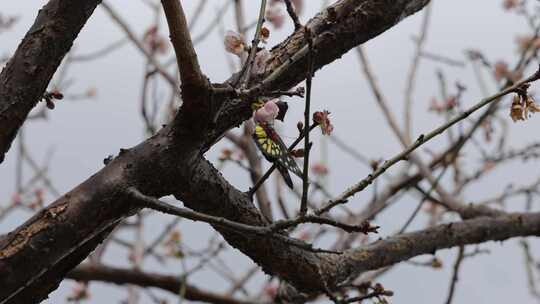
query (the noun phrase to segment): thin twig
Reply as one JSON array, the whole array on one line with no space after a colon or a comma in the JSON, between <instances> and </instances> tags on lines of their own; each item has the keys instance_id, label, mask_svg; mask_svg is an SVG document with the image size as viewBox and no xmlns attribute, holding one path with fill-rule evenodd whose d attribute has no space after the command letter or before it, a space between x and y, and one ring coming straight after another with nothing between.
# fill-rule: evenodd
<instances>
[{"instance_id":1,"label":"thin twig","mask_svg":"<svg viewBox=\"0 0 540 304\"><path fill-rule=\"evenodd\" d=\"M299 19L298 15L297 15L294 7L290 0L284 0L285 4L286 4L286 8L289 15L293 21L295 29L295 31L299 30L302 26Z\"/></svg>"},{"instance_id":2,"label":"thin twig","mask_svg":"<svg viewBox=\"0 0 540 304\"><path fill-rule=\"evenodd\" d=\"M261 4L254 37L252 41L250 52L247 59L241 72L240 82L241 86L248 86L252 68L254 62L255 56L258 50L258 46L260 42L261 32L262 26L265 20L266 5L267 1L265 0L261 0Z\"/></svg>"},{"instance_id":3,"label":"thin twig","mask_svg":"<svg viewBox=\"0 0 540 304\"><path fill-rule=\"evenodd\" d=\"M273 237L282 241L290 245L314 252L324 252L326 253L341 254L338 252L314 248L309 244L297 239L291 238L279 233L281 226L289 226L282 223L278 226L273 225L267 226L254 226L232 221L222 217L218 217L194 211L184 208L173 206L157 199L143 194L133 187L126 190L126 194L130 195L141 207L145 207L168 214L178 216L195 221L205 222L216 226L238 232L249 233L261 236ZM299 221L301 223L312 223L317 219L313 218L306 218ZM332 221L327 221L323 224L333 225Z\"/></svg>"},{"instance_id":4,"label":"thin twig","mask_svg":"<svg viewBox=\"0 0 540 304\"><path fill-rule=\"evenodd\" d=\"M447 166L446 165L437 177L435 183L431 185L430 189L425 193L423 195L421 199L416 208L397 234L401 234L405 232L408 227L412 222L419 212L426 201L440 181L446 172L449 167Z\"/></svg>"},{"instance_id":5,"label":"thin twig","mask_svg":"<svg viewBox=\"0 0 540 304\"><path fill-rule=\"evenodd\" d=\"M197 55L194 49L191 37L184 12L181 4L179 0L161 0L162 5L165 13L170 33L171 41L175 50L176 57L182 83L182 87L197 88L202 88L206 86L207 81L202 73L198 62Z\"/></svg>"},{"instance_id":6,"label":"thin twig","mask_svg":"<svg viewBox=\"0 0 540 304\"><path fill-rule=\"evenodd\" d=\"M304 115L304 149L305 153L304 157L302 177L302 193L300 211L301 216L306 214L307 210L307 203L309 187L309 160L311 145L309 138L310 130L309 131L310 119L310 115L311 91L313 71L313 43L311 31L306 26L305 31L305 38L308 42L309 51L308 56L308 62L306 80L306 90L307 88Z\"/></svg>"},{"instance_id":7,"label":"thin twig","mask_svg":"<svg viewBox=\"0 0 540 304\"><path fill-rule=\"evenodd\" d=\"M458 254L453 268L453 274L452 279L450 284L449 293L447 299L445 303L450 304L452 301L453 297L455 293L455 290L458 279L458 275L460 267L464 258L464 246L460 246L458 250Z\"/></svg>"},{"instance_id":8,"label":"thin twig","mask_svg":"<svg viewBox=\"0 0 540 304\"><path fill-rule=\"evenodd\" d=\"M105 2L102 2L101 5L107 12L110 16L114 22L116 22L125 33L129 40L131 40L135 45L145 56L148 60L155 67L157 72L165 78L170 85L176 88L176 83L174 77L169 74L165 69L148 51L141 42L136 36L125 21L118 15L114 9Z\"/></svg>"},{"instance_id":9,"label":"thin twig","mask_svg":"<svg viewBox=\"0 0 540 304\"><path fill-rule=\"evenodd\" d=\"M319 215L327 212L334 207L340 204L346 203L348 198L361 191L371 184L376 178L383 174L386 170L402 160L406 160L409 155L416 149L440 134L458 122L466 118L479 109L493 102L500 100L500 98L514 92L523 86L523 85L540 79L540 68L531 76L503 90L496 94L482 100L462 113L428 133L420 135L417 140L401 152L392 158L386 161L372 173L362 180L344 192L334 200L330 201L324 206L315 212L315 214Z\"/></svg>"},{"instance_id":10,"label":"thin twig","mask_svg":"<svg viewBox=\"0 0 540 304\"><path fill-rule=\"evenodd\" d=\"M412 136L412 118L413 96L413 91L415 86L417 73L421 57L423 46L426 40L429 23L431 15L431 10L432 4L428 4L425 11L424 16L423 22L421 28L420 35L416 41L416 49L415 53L408 77L407 78L407 83L405 95L405 103L404 122L405 126L404 130L404 134L409 144Z\"/></svg>"}]
</instances>

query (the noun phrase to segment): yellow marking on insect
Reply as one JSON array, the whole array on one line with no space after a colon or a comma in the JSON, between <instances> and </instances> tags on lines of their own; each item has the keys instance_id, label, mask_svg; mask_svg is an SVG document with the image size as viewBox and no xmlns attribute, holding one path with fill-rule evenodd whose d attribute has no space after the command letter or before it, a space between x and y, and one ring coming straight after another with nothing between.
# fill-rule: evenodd
<instances>
[{"instance_id":1,"label":"yellow marking on insect","mask_svg":"<svg viewBox=\"0 0 540 304\"><path fill-rule=\"evenodd\" d=\"M258 100L253 102L252 101L251 106L252 110L255 111L259 109L264 106L265 102L261 100Z\"/></svg>"}]
</instances>

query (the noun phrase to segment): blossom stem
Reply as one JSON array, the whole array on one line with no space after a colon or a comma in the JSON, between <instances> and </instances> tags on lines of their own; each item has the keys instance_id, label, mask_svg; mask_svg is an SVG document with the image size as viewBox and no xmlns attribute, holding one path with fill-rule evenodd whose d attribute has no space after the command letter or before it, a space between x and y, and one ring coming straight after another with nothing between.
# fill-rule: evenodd
<instances>
[{"instance_id":1,"label":"blossom stem","mask_svg":"<svg viewBox=\"0 0 540 304\"><path fill-rule=\"evenodd\" d=\"M313 50L313 42L310 30L307 26L305 29L305 38L307 39L309 52L307 57L308 63L306 81L306 98L304 114L304 151L305 151L303 167L303 183L301 203L300 210L301 217L307 213L307 202L309 186L309 160L311 145L309 138L310 109L311 94L311 90L313 71L313 58L312 54Z\"/></svg>"}]
</instances>

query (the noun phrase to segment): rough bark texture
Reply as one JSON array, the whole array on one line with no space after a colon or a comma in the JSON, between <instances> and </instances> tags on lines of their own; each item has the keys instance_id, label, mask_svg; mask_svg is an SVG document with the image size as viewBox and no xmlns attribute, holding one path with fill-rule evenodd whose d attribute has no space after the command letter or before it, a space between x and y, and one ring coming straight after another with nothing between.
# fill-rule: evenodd
<instances>
[{"instance_id":1,"label":"rough bark texture","mask_svg":"<svg viewBox=\"0 0 540 304\"><path fill-rule=\"evenodd\" d=\"M31 110L41 98L64 56L70 49L76 37L101 0L83 0L79 1L61 0L51 0L46 6L41 9L35 21L14 54L0 74L0 163L2 162L15 136Z\"/></svg>"}]
</instances>

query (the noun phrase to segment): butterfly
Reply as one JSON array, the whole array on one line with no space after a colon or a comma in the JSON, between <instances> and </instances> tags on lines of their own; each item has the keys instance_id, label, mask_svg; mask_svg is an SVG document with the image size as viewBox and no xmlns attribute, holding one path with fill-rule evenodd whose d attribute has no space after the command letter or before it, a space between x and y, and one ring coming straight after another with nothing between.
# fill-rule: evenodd
<instances>
[{"instance_id":1,"label":"butterfly","mask_svg":"<svg viewBox=\"0 0 540 304\"><path fill-rule=\"evenodd\" d=\"M302 173L296 162L279 136L273 127L273 126L267 123L256 123L253 138L257 146L261 151L264 157L270 162L274 163L284 179L286 184L292 189L293 185L290 175L288 171L293 172L296 176L302 177Z\"/></svg>"}]
</instances>

